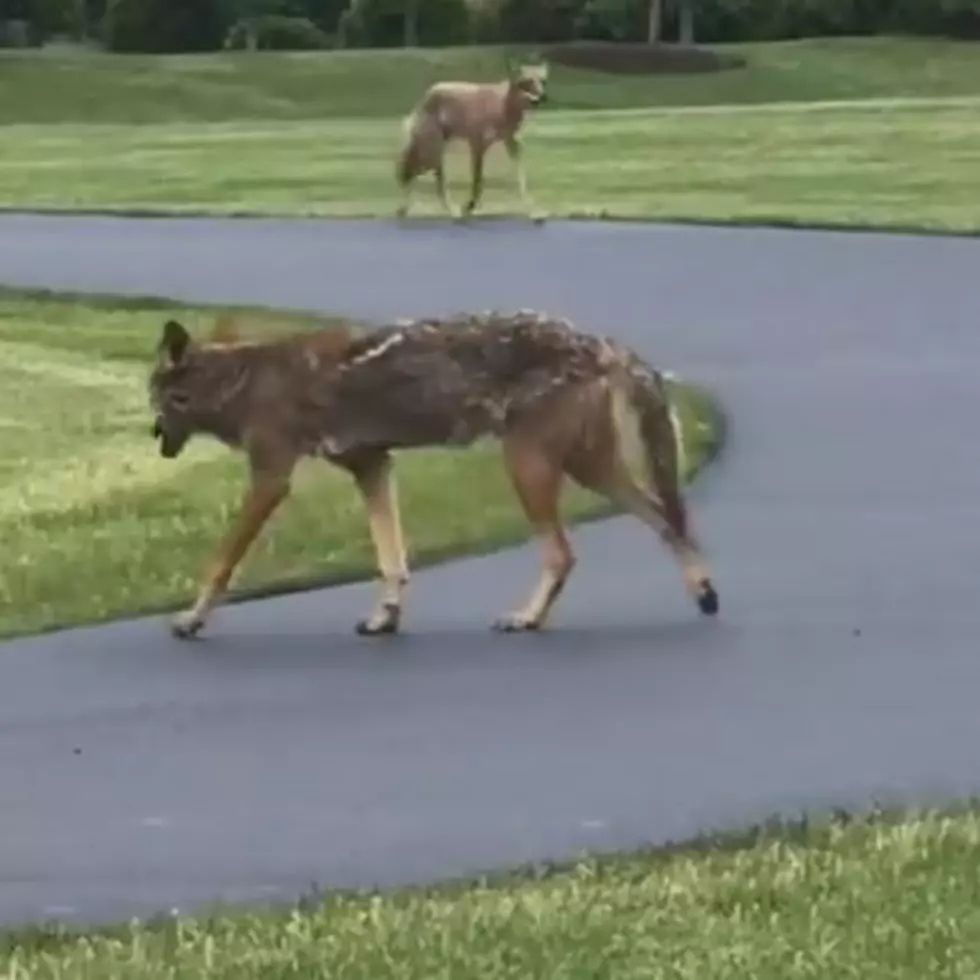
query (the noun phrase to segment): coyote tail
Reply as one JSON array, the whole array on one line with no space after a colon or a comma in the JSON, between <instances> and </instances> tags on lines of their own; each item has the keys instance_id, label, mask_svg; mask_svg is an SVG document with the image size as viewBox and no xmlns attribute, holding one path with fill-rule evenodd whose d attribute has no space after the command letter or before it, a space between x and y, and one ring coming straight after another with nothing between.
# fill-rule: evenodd
<instances>
[{"instance_id":1,"label":"coyote tail","mask_svg":"<svg viewBox=\"0 0 980 980\"><path fill-rule=\"evenodd\" d=\"M425 104L416 107L402 122L402 145L396 161L396 179L402 187L427 170L435 168L442 154L445 138L438 121Z\"/></svg>"},{"instance_id":2,"label":"coyote tail","mask_svg":"<svg viewBox=\"0 0 980 980\"><path fill-rule=\"evenodd\" d=\"M613 354L610 373L612 421L617 435L621 460L632 473L638 469L642 475L640 483L644 491L659 499L672 531L683 538L688 536L687 516L682 496L682 478L687 457L682 424L678 410L671 400L661 374L645 365L640 364L629 355L618 351Z\"/></svg>"}]
</instances>

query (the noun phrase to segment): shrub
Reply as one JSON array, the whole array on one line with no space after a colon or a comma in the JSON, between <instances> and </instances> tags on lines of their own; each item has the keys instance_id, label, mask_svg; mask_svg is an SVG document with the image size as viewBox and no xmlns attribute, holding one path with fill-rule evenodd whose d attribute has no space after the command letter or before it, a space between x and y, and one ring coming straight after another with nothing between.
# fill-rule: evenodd
<instances>
[{"instance_id":1,"label":"shrub","mask_svg":"<svg viewBox=\"0 0 980 980\"><path fill-rule=\"evenodd\" d=\"M118 52L170 53L216 50L220 48L229 26L228 9L223 0L109 0L103 24L104 42L110 50Z\"/></svg>"},{"instance_id":2,"label":"shrub","mask_svg":"<svg viewBox=\"0 0 980 980\"><path fill-rule=\"evenodd\" d=\"M636 0L586 0L575 20L576 35L582 39L623 42L640 40L644 27L645 15L645 4Z\"/></svg>"},{"instance_id":3,"label":"shrub","mask_svg":"<svg viewBox=\"0 0 980 980\"><path fill-rule=\"evenodd\" d=\"M501 37L508 41L519 43L553 43L571 40L576 37L577 21L585 5L585 0L502 0L498 8L497 18Z\"/></svg>"},{"instance_id":4,"label":"shrub","mask_svg":"<svg viewBox=\"0 0 980 980\"><path fill-rule=\"evenodd\" d=\"M4 20L0 20L0 48L24 48L41 46L43 39L42 34L35 24L27 20L11 18Z\"/></svg>"},{"instance_id":5,"label":"shrub","mask_svg":"<svg viewBox=\"0 0 980 980\"><path fill-rule=\"evenodd\" d=\"M340 18L338 32L345 46L360 47L390 47L404 45L409 38L419 45L431 47L465 43L471 39L469 6L465 0L418 0L413 4L404 0L355 0ZM414 21L414 31L407 26L410 18Z\"/></svg>"},{"instance_id":6,"label":"shrub","mask_svg":"<svg viewBox=\"0 0 980 980\"><path fill-rule=\"evenodd\" d=\"M696 40L705 43L770 40L807 37L893 33L938 34L966 39L980 38L980 0L693 0ZM481 26L481 33L489 38L520 43L553 43L579 39L637 43L646 39L647 0L500 0L495 27ZM663 38L669 39L677 37L679 0L665 0Z\"/></svg>"},{"instance_id":7,"label":"shrub","mask_svg":"<svg viewBox=\"0 0 980 980\"><path fill-rule=\"evenodd\" d=\"M323 49L331 46L331 38L307 18L269 14L262 16L243 18L234 24L226 36L223 46L228 49L309 50Z\"/></svg>"}]
</instances>

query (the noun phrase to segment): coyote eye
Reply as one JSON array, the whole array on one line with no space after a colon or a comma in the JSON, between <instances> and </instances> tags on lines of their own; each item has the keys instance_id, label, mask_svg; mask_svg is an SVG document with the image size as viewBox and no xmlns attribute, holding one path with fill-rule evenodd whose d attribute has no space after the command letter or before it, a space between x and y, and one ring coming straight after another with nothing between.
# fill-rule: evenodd
<instances>
[{"instance_id":1,"label":"coyote eye","mask_svg":"<svg viewBox=\"0 0 980 980\"><path fill-rule=\"evenodd\" d=\"M189 396L186 392L180 391L174 391L169 395L168 400L171 406L178 410L182 410L186 409L189 403Z\"/></svg>"}]
</instances>

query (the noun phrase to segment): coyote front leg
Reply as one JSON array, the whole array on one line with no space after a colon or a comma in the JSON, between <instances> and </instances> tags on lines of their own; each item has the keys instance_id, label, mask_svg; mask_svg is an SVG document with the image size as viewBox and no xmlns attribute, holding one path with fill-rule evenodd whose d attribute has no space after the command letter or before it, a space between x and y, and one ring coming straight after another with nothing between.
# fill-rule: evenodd
<instances>
[{"instance_id":1,"label":"coyote front leg","mask_svg":"<svg viewBox=\"0 0 980 980\"><path fill-rule=\"evenodd\" d=\"M179 614L172 619L171 630L176 637L184 639L194 636L202 629L211 610L224 593L235 570L269 518L290 491L290 471L267 473L253 471L252 481L238 517L219 548L218 552L201 584L196 602L191 608Z\"/></svg>"},{"instance_id":2,"label":"coyote front leg","mask_svg":"<svg viewBox=\"0 0 980 980\"><path fill-rule=\"evenodd\" d=\"M470 146L471 162L471 192L469 201L463 210L466 217L472 214L479 204L483 190L483 182L484 160L486 149L483 145L477 142L471 142Z\"/></svg>"},{"instance_id":3,"label":"coyote front leg","mask_svg":"<svg viewBox=\"0 0 980 980\"><path fill-rule=\"evenodd\" d=\"M523 156L523 144L518 136L513 135L504 139L504 146L516 170L519 192L522 203L529 216L533 218L544 218L544 213L537 210L528 192L526 172Z\"/></svg>"},{"instance_id":4,"label":"coyote front leg","mask_svg":"<svg viewBox=\"0 0 980 980\"><path fill-rule=\"evenodd\" d=\"M454 220L460 218L461 214L460 210L450 197L446 185L444 164L442 158L434 170L437 193L444 208Z\"/></svg>"},{"instance_id":5,"label":"coyote front leg","mask_svg":"<svg viewBox=\"0 0 980 980\"><path fill-rule=\"evenodd\" d=\"M354 472L355 480L366 504L369 525L381 579L380 595L371 614L356 624L356 632L362 636L397 633L400 623L403 595L409 576L402 533L392 457L386 454L368 465L360 467Z\"/></svg>"}]
</instances>

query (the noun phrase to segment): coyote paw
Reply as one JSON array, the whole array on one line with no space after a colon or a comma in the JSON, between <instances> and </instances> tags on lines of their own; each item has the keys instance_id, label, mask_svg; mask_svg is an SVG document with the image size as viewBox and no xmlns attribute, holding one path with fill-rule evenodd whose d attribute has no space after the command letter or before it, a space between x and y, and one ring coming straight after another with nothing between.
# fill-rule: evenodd
<instances>
[{"instance_id":1,"label":"coyote paw","mask_svg":"<svg viewBox=\"0 0 980 980\"><path fill-rule=\"evenodd\" d=\"M492 629L497 632L503 632L507 633L537 631L540 625L537 621L528 618L518 613L506 615L496 620L492 625Z\"/></svg>"},{"instance_id":2,"label":"coyote paw","mask_svg":"<svg viewBox=\"0 0 980 980\"><path fill-rule=\"evenodd\" d=\"M706 615L716 615L719 609L719 596L710 579L705 578L699 584L700 590L696 598L697 604L701 612Z\"/></svg>"},{"instance_id":3,"label":"coyote paw","mask_svg":"<svg viewBox=\"0 0 980 980\"><path fill-rule=\"evenodd\" d=\"M358 635L367 636L389 635L397 632L399 628L401 611L399 605L387 604L374 612L366 619L358 621L355 627L355 631Z\"/></svg>"},{"instance_id":4,"label":"coyote paw","mask_svg":"<svg viewBox=\"0 0 980 980\"><path fill-rule=\"evenodd\" d=\"M196 636L204 626L204 619L192 609L178 614L171 621L170 628L173 636L180 639L190 639Z\"/></svg>"}]
</instances>

